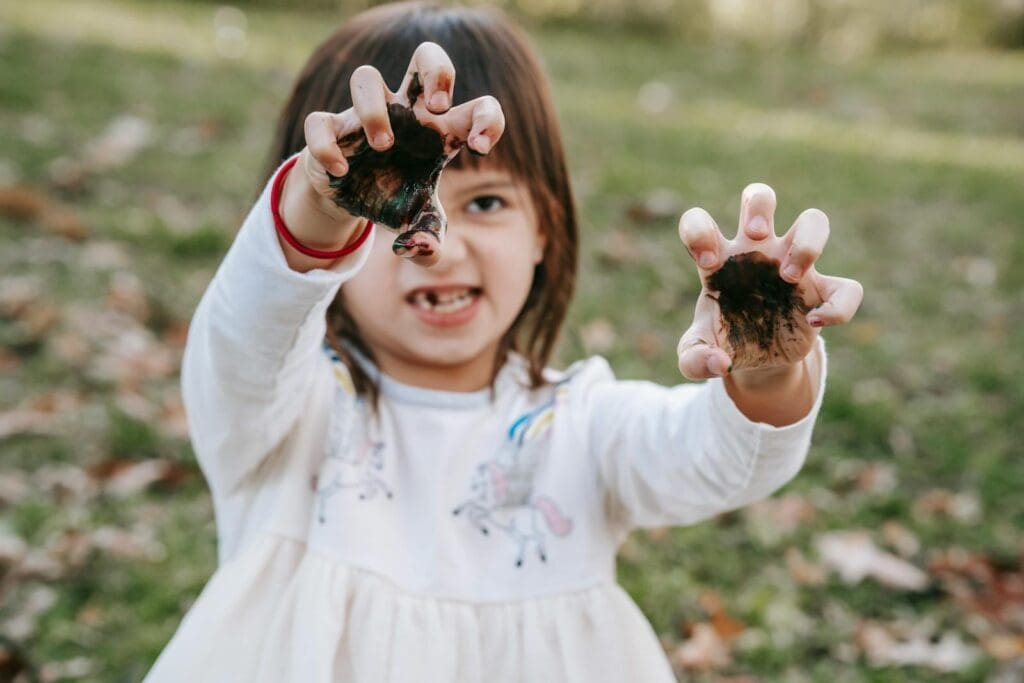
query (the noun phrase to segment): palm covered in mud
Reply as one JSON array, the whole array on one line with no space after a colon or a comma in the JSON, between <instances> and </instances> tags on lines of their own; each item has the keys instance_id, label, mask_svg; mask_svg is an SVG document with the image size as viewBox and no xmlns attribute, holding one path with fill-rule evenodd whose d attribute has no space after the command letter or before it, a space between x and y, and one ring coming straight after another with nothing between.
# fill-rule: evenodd
<instances>
[{"instance_id":1,"label":"palm covered in mud","mask_svg":"<svg viewBox=\"0 0 1024 683\"><path fill-rule=\"evenodd\" d=\"M353 215L360 216L400 232L393 245L396 254L423 257L431 256L439 247L446 227L445 213L436 193L442 169L459 151L465 143L452 129L445 117L430 116L423 106L417 114L416 104L422 105L422 86L414 73L407 91L388 104L388 119L396 141L388 148L380 152L371 147L363 131L358 131L337 141L348 159L349 172L342 176L328 175L335 203Z\"/></svg>"},{"instance_id":2,"label":"palm covered in mud","mask_svg":"<svg viewBox=\"0 0 1024 683\"><path fill-rule=\"evenodd\" d=\"M437 263L447 223L437 192L442 170L466 145L477 154L488 154L504 131L504 116L500 105L494 97L484 96L451 107L455 71L447 55L437 44L426 42L417 47L398 92L391 92L377 69L367 64L356 69L351 80L353 107L339 114L316 112L306 120L306 134L310 155L309 177L315 189L351 215L365 218L399 233L392 250L422 266Z\"/></svg>"},{"instance_id":3,"label":"palm covered in mud","mask_svg":"<svg viewBox=\"0 0 1024 683\"><path fill-rule=\"evenodd\" d=\"M739 232L734 240L727 240L706 210L692 209L684 214L680 222L680 237L698 264L702 286L693 323L679 342L680 369L690 379L700 379L742 369L770 368L795 363L810 353L821 326L845 323L855 314L862 297L862 287L854 280L820 274L814 266L828 239L829 225L826 215L815 208L803 212L786 235L776 236L774 228L775 194L768 185L752 184L743 193Z\"/></svg>"}]
</instances>

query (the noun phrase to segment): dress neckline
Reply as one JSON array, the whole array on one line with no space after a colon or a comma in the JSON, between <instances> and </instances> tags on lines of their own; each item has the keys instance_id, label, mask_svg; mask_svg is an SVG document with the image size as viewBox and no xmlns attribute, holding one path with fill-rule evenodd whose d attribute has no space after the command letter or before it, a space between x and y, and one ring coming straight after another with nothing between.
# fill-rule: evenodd
<instances>
[{"instance_id":1,"label":"dress neckline","mask_svg":"<svg viewBox=\"0 0 1024 683\"><path fill-rule=\"evenodd\" d=\"M520 354L510 352L506 361L495 378L493 386L466 392L426 388L403 383L384 373L367 357L352 345L343 342L346 350L367 375L378 385L381 395L399 403L446 409L471 409L484 407L497 400L512 384L521 383L521 379L525 377L525 361Z\"/></svg>"}]
</instances>

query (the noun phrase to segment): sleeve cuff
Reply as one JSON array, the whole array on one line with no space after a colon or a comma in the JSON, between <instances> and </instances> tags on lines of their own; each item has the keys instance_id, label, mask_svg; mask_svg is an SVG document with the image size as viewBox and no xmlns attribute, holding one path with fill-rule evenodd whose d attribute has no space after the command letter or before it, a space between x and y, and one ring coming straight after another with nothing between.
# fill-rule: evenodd
<instances>
[{"instance_id":1,"label":"sleeve cuff","mask_svg":"<svg viewBox=\"0 0 1024 683\"><path fill-rule=\"evenodd\" d=\"M808 435L813 428L823 400L827 370L827 362L824 339L820 334L812 351L803 362L808 363L812 382L815 387L814 401L808 413L796 422L779 427L751 420L742 413L729 395L721 378L714 378L708 381L712 404L712 415L726 423L726 428L734 432L746 435L759 444L762 452L786 451L786 446Z\"/></svg>"}]
</instances>

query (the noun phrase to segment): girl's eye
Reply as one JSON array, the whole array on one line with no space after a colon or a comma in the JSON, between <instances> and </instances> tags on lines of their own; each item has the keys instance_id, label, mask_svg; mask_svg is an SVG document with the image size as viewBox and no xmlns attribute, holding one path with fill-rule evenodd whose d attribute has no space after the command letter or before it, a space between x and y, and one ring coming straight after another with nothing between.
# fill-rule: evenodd
<instances>
[{"instance_id":1,"label":"girl's eye","mask_svg":"<svg viewBox=\"0 0 1024 683\"><path fill-rule=\"evenodd\" d=\"M505 200L498 196L494 195L484 195L474 198L468 205L466 210L470 213L491 213L507 206Z\"/></svg>"}]
</instances>

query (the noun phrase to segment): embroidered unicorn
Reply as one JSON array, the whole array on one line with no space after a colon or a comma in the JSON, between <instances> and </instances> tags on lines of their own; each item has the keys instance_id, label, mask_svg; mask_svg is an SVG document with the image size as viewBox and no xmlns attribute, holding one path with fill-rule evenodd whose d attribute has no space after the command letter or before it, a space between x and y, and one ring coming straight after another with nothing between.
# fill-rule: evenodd
<instances>
[{"instance_id":1,"label":"embroidered unicorn","mask_svg":"<svg viewBox=\"0 0 1024 683\"><path fill-rule=\"evenodd\" d=\"M329 498L344 490L356 490L360 500L374 499L379 493L390 499L394 494L380 475L384 468L384 442L373 440L366 433L365 407L361 399L356 396L345 373L344 377L337 367L335 371L341 385L335 390L333 410L326 446L325 461L315 485L318 519L321 524L326 520L326 505Z\"/></svg>"},{"instance_id":2,"label":"embroidered unicorn","mask_svg":"<svg viewBox=\"0 0 1024 683\"><path fill-rule=\"evenodd\" d=\"M541 456L547 449L538 446L538 440L547 434L552 420L555 399L522 416L513 423L496 456L477 465L470 484L471 496L452 511L455 516L463 515L486 536L495 528L512 540L517 546L516 567L522 567L528 549L533 545L540 561L547 562L544 527L557 537L564 537L572 531L572 520L566 517L555 502L545 495L533 495L533 478Z\"/></svg>"}]
</instances>

